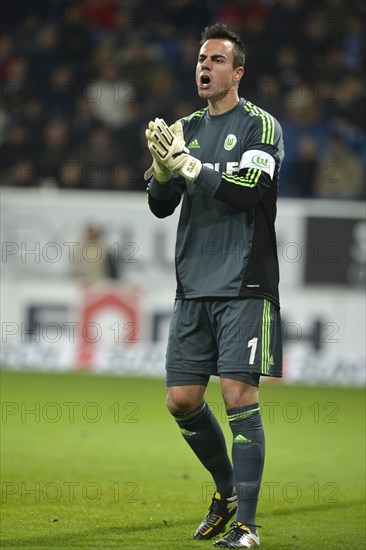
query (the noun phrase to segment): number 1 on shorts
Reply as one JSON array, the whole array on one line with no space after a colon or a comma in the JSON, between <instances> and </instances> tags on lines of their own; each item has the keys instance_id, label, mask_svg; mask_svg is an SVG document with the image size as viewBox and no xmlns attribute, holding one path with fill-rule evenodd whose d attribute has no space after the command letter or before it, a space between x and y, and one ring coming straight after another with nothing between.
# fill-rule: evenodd
<instances>
[{"instance_id":1,"label":"number 1 on shorts","mask_svg":"<svg viewBox=\"0 0 366 550\"><path fill-rule=\"evenodd\" d=\"M249 364L252 365L254 364L254 360L257 347L258 339L259 338L255 337L248 341L248 343L247 347L251 349L249 361Z\"/></svg>"}]
</instances>

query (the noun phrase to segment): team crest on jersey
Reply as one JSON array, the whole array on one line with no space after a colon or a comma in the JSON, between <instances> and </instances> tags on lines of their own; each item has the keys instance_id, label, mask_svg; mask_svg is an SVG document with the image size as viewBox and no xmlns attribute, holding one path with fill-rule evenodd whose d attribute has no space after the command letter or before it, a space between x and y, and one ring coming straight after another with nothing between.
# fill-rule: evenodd
<instances>
[{"instance_id":1,"label":"team crest on jersey","mask_svg":"<svg viewBox=\"0 0 366 550\"><path fill-rule=\"evenodd\" d=\"M254 157L253 155L252 162L253 164L260 168L267 168L269 164L268 162L268 158L264 158L264 157L259 155L255 155Z\"/></svg>"},{"instance_id":2,"label":"team crest on jersey","mask_svg":"<svg viewBox=\"0 0 366 550\"><path fill-rule=\"evenodd\" d=\"M233 149L237 142L237 139L235 135L233 134L229 134L226 138L224 145L225 150L229 151Z\"/></svg>"}]
</instances>

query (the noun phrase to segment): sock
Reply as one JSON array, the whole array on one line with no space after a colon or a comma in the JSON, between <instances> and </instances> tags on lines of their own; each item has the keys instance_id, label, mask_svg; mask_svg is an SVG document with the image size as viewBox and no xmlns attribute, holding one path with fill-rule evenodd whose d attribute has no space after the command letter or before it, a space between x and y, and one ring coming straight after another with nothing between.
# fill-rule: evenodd
<instances>
[{"instance_id":1,"label":"sock","mask_svg":"<svg viewBox=\"0 0 366 550\"><path fill-rule=\"evenodd\" d=\"M222 499L232 496L234 486L232 465L228 456L225 439L222 431L216 418L208 406L204 401L195 411L181 415L173 415L180 429L183 436L201 462L211 474L215 483L217 492L219 492Z\"/></svg>"},{"instance_id":2,"label":"sock","mask_svg":"<svg viewBox=\"0 0 366 550\"><path fill-rule=\"evenodd\" d=\"M250 405L228 410L227 413L229 424L233 434L232 456L234 473L235 487L238 499L238 504L236 520L243 523L255 532L257 503L260 487L264 464L265 448L265 440L259 403L255 403Z\"/></svg>"}]
</instances>

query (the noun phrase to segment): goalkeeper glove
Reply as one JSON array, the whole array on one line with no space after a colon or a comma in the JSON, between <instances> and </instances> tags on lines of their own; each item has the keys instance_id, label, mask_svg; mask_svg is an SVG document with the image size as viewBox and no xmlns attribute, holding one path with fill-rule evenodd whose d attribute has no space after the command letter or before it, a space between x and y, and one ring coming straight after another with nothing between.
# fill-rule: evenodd
<instances>
[{"instance_id":1,"label":"goalkeeper glove","mask_svg":"<svg viewBox=\"0 0 366 550\"><path fill-rule=\"evenodd\" d=\"M160 183L165 183L170 180L171 176L171 171L167 168L153 156L153 163L149 168L144 174L144 179L149 180L153 176ZM170 126L170 129L173 134L184 143L183 129L181 124L178 120L176 123Z\"/></svg>"},{"instance_id":2,"label":"goalkeeper glove","mask_svg":"<svg viewBox=\"0 0 366 550\"><path fill-rule=\"evenodd\" d=\"M154 157L153 162L149 168L144 174L144 179L145 181L149 180L152 176L160 183L165 183L170 180L171 176L171 171L167 169L164 165L160 164Z\"/></svg>"},{"instance_id":3,"label":"goalkeeper glove","mask_svg":"<svg viewBox=\"0 0 366 550\"><path fill-rule=\"evenodd\" d=\"M189 154L189 151L184 142L172 132L163 119L156 118L154 122L150 122L146 134L148 141L148 147L154 159L171 171L177 173L188 180L193 181L197 178L201 170L202 165L200 161ZM177 129L177 133L180 134L180 130L178 128L178 124L181 128L181 124L178 120L173 127Z\"/></svg>"}]
</instances>

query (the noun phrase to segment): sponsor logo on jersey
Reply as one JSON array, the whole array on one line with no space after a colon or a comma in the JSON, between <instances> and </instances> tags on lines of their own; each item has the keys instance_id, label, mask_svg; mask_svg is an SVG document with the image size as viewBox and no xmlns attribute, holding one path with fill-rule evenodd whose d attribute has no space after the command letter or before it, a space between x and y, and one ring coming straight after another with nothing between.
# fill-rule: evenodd
<instances>
[{"instance_id":1,"label":"sponsor logo on jersey","mask_svg":"<svg viewBox=\"0 0 366 550\"><path fill-rule=\"evenodd\" d=\"M200 148L200 145L197 139L193 139L195 140L192 140L190 144L189 143L188 148L192 149L195 148Z\"/></svg>"},{"instance_id":2,"label":"sponsor logo on jersey","mask_svg":"<svg viewBox=\"0 0 366 550\"><path fill-rule=\"evenodd\" d=\"M235 135L233 134L229 134L226 138L224 145L225 150L229 151L233 149L237 142L237 139Z\"/></svg>"},{"instance_id":3,"label":"sponsor logo on jersey","mask_svg":"<svg viewBox=\"0 0 366 550\"><path fill-rule=\"evenodd\" d=\"M213 163L205 162L207 163L203 163L203 165L207 166L218 172L224 172L227 174L231 174L239 171L239 162Z\"/></svg>"}]
</instances>

